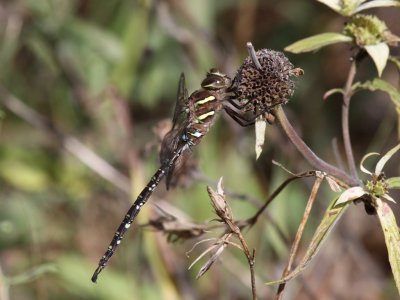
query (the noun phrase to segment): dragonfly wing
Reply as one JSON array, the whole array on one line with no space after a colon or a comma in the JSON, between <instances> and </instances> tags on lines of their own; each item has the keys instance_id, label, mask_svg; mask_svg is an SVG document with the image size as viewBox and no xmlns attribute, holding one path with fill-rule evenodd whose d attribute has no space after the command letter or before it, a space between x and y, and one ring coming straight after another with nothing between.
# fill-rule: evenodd
<instances>
[{"instance_id":1,"label":"dragonfly wing","mask_svg":"<svg viewBox=\"0 0 400 300\"><path fill-rule=\"evenodd\" d=\"M174 113L173 118L173 124L172 129L174 129L179 121L183 121L179 119L183 119L182 116L186 110L188 96L188 92L186 88L185 79L184 73L181 73L181 74L178 86L177 96Z\"/></svg>"},{"instance_id":2,"label":"dragonfly wing","mask_svg":"<svg viewBox=\"0 0 400 300\"><path fill-rule=\"evenodd\" d=\"M188 172L191 168L193 163L191 161L189 157L190 157L190 151L184 151L181 156L180 156L172 167L168 170L166 180L166 184L167 190L171 187L175 187L178 183L179 182L180 183L184 177L183 176L187 175Z\"/></svg>"},{"instance_id":3,"label":"dragonfly wing","mask_svg":"<svg viewBox=\"0 0 400 300\"><path fill-rule=\"evenodd\" d=\"M160 154L160 160L161 164L163 164L172 157L174 152L176 152L179 148L184 146L185 142L182 141L182 135L185 134L185 130L188 122L188 116L187 112L188 106L188 93L185 82L185 77L183 73L181 74L178 87L177 96L174 112L172 129L167 134L164 138L162 142ZM185 152L177 161L174 165L171 166L167 172L166 185L167 183L167 189L174 184L173 177L175 170L180 169L180 165L184 165L184 162L186 155Z\"/></svg>"},{"instance_id":4,"label":"dragonfly wing","mask_svg":"<svg viewBox=\"0 0 400 300\"><path fill-rule=\"evenodd\" d=\"M187 145L185 141L182 140L182 136L185 135L185 132L187 124L185 122L180 129L175 129L170 131L163 139L160 154L160 158L161 164L165 164L178 150ZM178 178L181 174L185 173L185 169L188 167L186 163L190 153L190 151L184 151L182 154L175 162L167 171L166 178L166 185L168 190L170 186L175 186L178 180Z\"/></svg>"}]
</instances>

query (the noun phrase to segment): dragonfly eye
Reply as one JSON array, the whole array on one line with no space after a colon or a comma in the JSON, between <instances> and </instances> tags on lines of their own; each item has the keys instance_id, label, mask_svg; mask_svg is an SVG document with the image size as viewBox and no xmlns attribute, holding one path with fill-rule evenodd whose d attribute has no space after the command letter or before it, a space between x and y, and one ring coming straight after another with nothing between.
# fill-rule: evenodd
<instances>
[{"instance_id":1,"label":"dragonfly eye","mask_svg":"<svg viewBox=\"0 0 400 300\"><path fill-rule=\"evenodd\" d=\"M215 73L208 73L206 78L202 81L201 86L205 89L214 90L218 90L226 87L226 83L225 82L224 77L219 74Z\"/></svg>"}]
</instances>

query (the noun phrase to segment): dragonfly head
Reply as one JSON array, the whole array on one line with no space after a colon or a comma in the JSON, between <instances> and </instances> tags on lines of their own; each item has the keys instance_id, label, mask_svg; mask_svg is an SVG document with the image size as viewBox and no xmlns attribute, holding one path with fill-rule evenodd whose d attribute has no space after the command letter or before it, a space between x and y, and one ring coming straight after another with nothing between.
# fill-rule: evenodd
<instances>
[{"instance_id":1,"label":"dragonfly head","mask_svg":"<svg viewBox=\"0 0 400 300\"><path fill-rule=\"evenodd\" d=\"M206 77L202 82L201 84L202 88L209 90L217 90L224 89L228 88L231 84L231 79L225 74L216 69L213 68L208 72Z\"/></svg>"}]
</instances>

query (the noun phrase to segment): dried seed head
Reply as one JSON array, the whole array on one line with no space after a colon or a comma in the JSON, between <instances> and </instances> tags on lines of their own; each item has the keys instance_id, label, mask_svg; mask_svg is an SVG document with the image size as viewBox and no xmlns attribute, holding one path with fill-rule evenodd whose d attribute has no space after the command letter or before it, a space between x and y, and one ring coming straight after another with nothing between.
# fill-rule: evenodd
<instances>
[{"instance_id":1,"label":"dried seed head","mask_svg":"<svg viewBox=\"0 0 400 300\"><path fill-rule=\"evenodd\" d=\"M243 112L247 112L251 111L255 114L263 112L267 112L277 105L285 104L293 94L294 90L294 83L290 76L298 76L303 74L303 70L299 68L294 68L293 64L288 59L283 53L277 51L266 49L262 49L256 52L257 57L261 66L261 70L257 69L251 58L247 57L235 76L233 83L233 88L236 99L240 104L244 105ZM247 106L243 104L248 103Z\"/></svg>"}]
</instances>

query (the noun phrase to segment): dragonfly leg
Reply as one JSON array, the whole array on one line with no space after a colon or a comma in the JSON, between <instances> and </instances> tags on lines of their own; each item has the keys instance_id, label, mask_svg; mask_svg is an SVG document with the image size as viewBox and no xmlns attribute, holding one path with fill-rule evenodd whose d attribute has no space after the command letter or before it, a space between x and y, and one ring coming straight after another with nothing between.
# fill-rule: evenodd
<instances>
[{"instance_id":1,"label":"dragonfly leg","mask_svg":"<svg viewBox=\"0 0 400 300\"><path fill-rule=\"evenodd\" d=\"M230 98L227 100L229 104L230 104L237 109L242 110L240 109L244 109L249 103L250 105L251 99L243 103L239 103L234 100L236 100L238 99Z\"/></svg>"},{"instance_id":2,"label":"dragonfly leg","mask_svg":"<svg viewBox=\"0 0 400 300\"><path fill-rule=\"evenodd\" d=\"M234 110L229 107L225 106L224 109L227 113L233 119L240 125L243 127L249 126L254 124L256 118L247 119L238 112Z\"/></svg>"}]
</instances>

